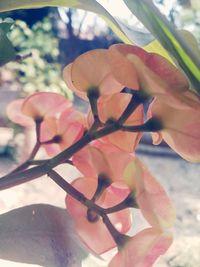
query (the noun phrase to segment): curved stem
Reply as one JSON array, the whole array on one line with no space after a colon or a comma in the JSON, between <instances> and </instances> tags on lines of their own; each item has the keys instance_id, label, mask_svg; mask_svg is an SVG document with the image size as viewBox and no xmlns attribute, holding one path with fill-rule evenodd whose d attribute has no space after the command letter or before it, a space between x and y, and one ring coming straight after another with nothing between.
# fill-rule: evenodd
<instances>
[{"instance_id":1,"label":"curved stem","mask_svg":"<svg viewBox=\"0 0 200 267\"><path fill-rule=\"evenodd\" d=\"M25 169L31 165L30 163L30 159L31 160L34 158L38 151L40 147L40 143L36 143L28 159L23 163L17 167L12 171L8 174L16 173L21 171Z\"/></svg>"},{"instance_id":2,"label":"curved stem","mask_svg":"<svg viewBox=\"0 0 200 267\"><path fill-rule=\"evenodd\" d=\"M0 190L3 190L22 183L38 178L43 175L47 174L48 171L52 169L58 165L63 163L81 149L92 141L100 138L110 134L121 129L125 126L122 126L118 123L113 123L113 124L105 126L105 127L99 130L93 132L89 132L85 135L79 140L68 148L63 151L51 159L50 159L43 164L40 165L27 170L24 170L20 171L20 175L19 176L18 172L9 174L4 176L0 179ZM121 119L122 122L124 120L128 113L130 116L130 111L131 109L133 113L134 108L136 108L136 104L133 109L133 107L130 102L129 108L130 106L130 110L127 106L127 110L126 116L122 114ZM37 137L39 141L39 132L37 127L37 133L38 131ZM142 102L138 99L138 103ZM142 127L141 125L137 127Z\"/></svg>"},{"instance_id":3,"label":"curved stem","mask_svg":"<svg viewBox=\"0 0 200 267\"><path fill-rule=\"evenodd\" d=\"M118 250L121 250L129 239L130 239L130 237L126 235L122 234L119 232L117 230L111 222L108 216L104 213L102 213L101 216L103 220L103 221L113 238L116 244L117 244Z\"/></svg>"},{"instance_id":4,"label":"curved stem","mask_svg":"<svg viewBox=\"0 0 200 267\"><path fill-rule=\"evenodd\" d=\"M50 160L49 159L45 159L43 160L29 160L29 165L41 165L46 163ZM63 163L71 164L70 165L74 166L73 162L71 162L73 161L68 159L64 162Z\"/></svg>"},{"instance_id":5,"label":"curved stem","mask_svg":"<svg viewBox=\"0 0 200 267\"><path fill-rule=\"evenodd\" d=\"M98 182L96 190L91 200L95 202L102 194L106 188L110 186L111 182L111 181L107 176L103 174L99 174L98 177Z\"/></svg>"},{"instance_id":6,"label":"curved stem","mask_svg":"<svg viewBox=\"0 0 200 267\"><path fill-rule=\"evenodd\" d=\"M40 140L40 131L41 123L39 122L37 123L36 121L36 143L32 150L32 151L28 159L24 162L18 166L8 174L6 175L8 175L19 172L25 169L31 165L30 162L30 160L33 160L37 153L40 148L41 145Z\"/></svg>"},{"instance_id":7,"label":"curved stem","mask_svg":"<svg viewBox=\"0 0 200 267\"><path fill-rule=\"evenodd\" d=\"M93 115L94 121L90 129L89 128L89 132L93 132L94 131L101 125L101 121L100 121L98 113L98 109L97 102L100 95L99 94L98 88L94 87L95 88L91 88L88 92L87 95L90 103L91 109Z\"/></svg>"},{"instance_id":8,"label":"curved stem","mask_svg":"<svg viewBox=\"0 0 200 267\"><path fill-rule=\"evenodd\" d=\"M130 208L139 208L133 192L131 192L123 201L116 205L112 207L108 208L105 209L105 213L108 214L123 210L123 209Z\"/></svg>"},{"instance_id":9,"label":"curved stem","mask_svg":"<svg viewBox=\"0 0 200 267\"><path fill-rule=\"evenodd\" d=\"M126 108L120 117L117 121L119 124L123 124L128 118L137 108L140 104L144 103L149 97L141 90L137 91L132 91L135 93L133 93L130 101Z\"/></svg>"},{"instance_id":10,"label":"curved stem","mask_svg":"<svg viewBox=\"0 0 200 267\"><path fill-rule=\"evenodd\" d=\"M59 175L56 171L52 170L49 170L48 175L52 180L62 188L65 192L69 194L78 201L90 209L92 209L100 215L103 211L104 213L104 209L99 206L92 201L87 198L80 192L76 189L69 183Z\"/></svg>"},{"instance_id":11,"label":"curved stem","mask_svg":"<svg viewBox=\"0 0 200 267\"><path fill-rule=\"evenodd\" d=\"M106 214L105 211L107 211L103 208L102 208L87 198L80 192L76 189L59 175L56 171L52 170L50 170L47 175L67 193L87 207L89 211L94 211L99 215L103 218L102 219L117 245L119 250L121 249L130 238L131 237L122 234L117 231L117 230L111 222L109 218Z\"/></svg>"}]
</instances>

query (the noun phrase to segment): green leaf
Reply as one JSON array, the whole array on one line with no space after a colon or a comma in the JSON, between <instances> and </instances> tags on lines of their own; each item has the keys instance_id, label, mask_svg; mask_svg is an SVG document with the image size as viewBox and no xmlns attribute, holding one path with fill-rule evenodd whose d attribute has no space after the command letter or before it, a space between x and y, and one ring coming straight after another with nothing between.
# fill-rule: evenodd
<instances>
[{"instance_id":1,"label":"green leaf","mask_svg":"<svg viewBox=\"0 0 200 267\"><path fill-rule=\"evenodd\" d=\"M116 18L114 19L117 21L121 28L128 37L132 44L135 43L135 44L140 46L144 46L148 45L153 42L154 38L152 34L151 33L146 31L142 29L140 29L136 27L130 26L126 24L120 20Z\"/></svg>"},{"instance_id":2,"label":"green leaf","mask_svg":"<svg viewBox=\"0 0 200 267\"><path fill-rule=\"evenodd\" d=\"M186 30L181 30L179 31L182 36L188 44L189 44L196 56L196 57L200 58L200 51L197 40L194 35L190 32Z\"/></svg>"},{"instance_id":3,"label":"green leaf","mask_svg":"<svg viewBox=\"0 0 200 267\"><path fill-rule=\"evenodd\" d=\"M9 39L8 40L7 34L14 23L13 19L7 18L5 20L1 20L0 23L0 66L1 66L12 60L16 57L16 53L14 48L12 44Z\"/></svg>"},{"instance_id":4,"label":"green leaf","mask_svg":"<svg viewBox=\"0 0 200 267\"><path fill-rule=\"evenodd\" d=\"M131 30L118 19L114 18L104 7L94 0L0 0L0 12L19 9L34 8L39 8L47 6L57 7L60 6L73 8L77 8L93 12L101 16L122 41L126 43L131 43L135 42L139 45L146 45L152 40L152 36L148 33L144 33L140 30L136 28L132 28Z\"/></svg>"},{"instance_id":5,"label":"green leaf","mask_svg":"<svg viewBox=\"0 0 200 267\"><path fill-rule=\"evenodd\" d=\"M145 26L159 41L162 45L176 60L179 65L183 70L188 77L194 89L200 94L200 58L196 56L196 54L193 49L183 36L175 29L174 25L171 25L168 21L159 11L153 4L152 1L146 0L123 0L132 12Z\"/></svg>"},{"instance_id":6,"label":"green leaf","mask_svg":"<svg viewBox=\"0 0 200 267\"><path fill-rule=\"evenodd\" d=\"M13 19L9 18L7 18L3 20L0 19L0 29L4 31L4 33L6 33L7 34L14 23L15 23Z\"/></svg>"},{"instance_id":7,"label":"green leaf","mask_svg":"<svg viewBox=\"0 0 200 267\"><path fill-rule=\"evenodd\" d=\"M172 58L165 48L162 46L158 40L154 39L152 42L147 45L146 44L143 48L147 51L152 53L156 53L164 57L173 64L175 65L175 64Z\"/></svg>"},{"instance_id":8,"label":"green leaf","mask_svg":"<svg viewBox=\"0 0 200 267\"><path fill-rule=\"evenodd\" d=\"M8 38L6 34L0 26L0 66L1 66L7 63L12 60L14 60L16 56L16 52L12 44ZM5 25L7 26L9 25ZM3 28L5 28L4 26ZM7 31L7 27L6 28Z\"/></svg>"}]
</instances>

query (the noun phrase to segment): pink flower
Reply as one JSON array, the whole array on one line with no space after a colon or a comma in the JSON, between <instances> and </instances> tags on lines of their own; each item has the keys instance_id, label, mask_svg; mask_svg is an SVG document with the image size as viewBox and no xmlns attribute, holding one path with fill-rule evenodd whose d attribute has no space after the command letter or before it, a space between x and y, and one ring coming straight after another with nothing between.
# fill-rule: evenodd
<instances>
[{"instance_id":1,"label":"pink flower","mask_svg":"<svg viewBox=\"0 0 200 267\"><path fill-rule=\"evenodd\" d=\"M106 98L100 98L98 104L99 117L102 122L105 123L110 120L114 120L113 119L117 121L123 113L125 109L129 103L131 99L131 95L127 94L119 93L115 94L111 96ZM134 133L119 130L103 138L106 140L106 141L116 146L122 150L129 152L133 152L138 144L142 136L142 132L136 132ZM127 126L132 125L139 125L143 124L144 120L143 107L144 106L140 105L137 108L129 117L124 123L123 125Z\"/></svg>"},{"instance_id":2,"label":"pink flower","mask_svg":"<svg viewBox=\"0 0 200 267\"><path fill-rule=\"evenodd\" d=\"M61 112L62 111L67 108L71 107L72 104L63 96L55 93L47 92L41 92L33 94L32 95L24 99L20 99L12 101L7 107L7 114L10 120L22 126L27 127L32 127L34 124L34 122L41 122L47 117L55 117L57 113Z\"/></svg>"},{"instance_id":3,"label":"pink flower","mask_svg":"<svg viewBox=\"0 0 200 267\"><path fill-rule=\"evenodd\" d=\"M100 95L109 95L118 92L120 92L123 87L120 83L116 81L111 72L107 57L107 49L96 49L85 53L76 58L73 63L65 67L63 74L64 79L68 87L78 95L84 99L87 99L86 94L87 96L88 91L95 89L99 92Z\"/></svg>"},{"instance_id":4,"label":"pink flower","mask_svg":"<svg viewBox=\"0 0 200 267\"><path fill-rule=\"evenodd\" d=\"M166 252L170 246L172 242L172 238L171 234L162 232L158 229L154 228L148 228L138 233L129 240L124 246L113 258L109 264L109 267L152 267L154 263L158 257Z\"/></svg>"},{"instance_id":5,"label":"pink flower","mask_svg":"<svg viewBox=\"0 0 200 267\"><path fill-rule=\"evenodd\" d=\"M41 135L40 139L41 143L43 143L47 142L47 143L48 144L43 144L44 147L49 156L52 156L57 154L63 150L67 148L82 137L85 129L85 123L86 125L85 117L83 114L77 111L72 108L69 108L60 113L58 118L53 117L49 117L45 119L41 126ZM50 140L52 140L53 141L48 143L49 139Z\"/></svg>"},{"instance_id":6,"label":"pink flower","mask_svg":"<svg viewBox=\"0 0 200 267\"><path fill-rule=\"evenodd\" d=\"M165 191L158 181L151 174L141 161L134 156L111 145L97 141L83 149L74 155L73 160L74 165L86 176L92 175L97 180L98 175L102 173L108 177L112 183L110 189L114 193L123 199L131 192L132 192L136 203L147 221L153 226L157 228L163 229L172 227L175 221L175 209Z\"/></svg>"},{"instance_id":7,"label":"pink flower","mask_svg":"<svg viewBox=\"0 0 200 267\"><path fill-rule=\"evenodd\" d=\"M164 229L172 227L175 223L176 215L175 209L171 201L167 195L164 189L161 185L149 171L145 166L140 160L136 158L127 168L127 170L132 171L135 182L135 189L136 187L135 196L136 200L139 207L143 215L148 222L154 227L160 229Z\"/></svg>"},{"instance_id":8,"label":"pink flower","mask_svg":"<svg viewBox=\"0 0 200 267\"><path fill-rule=\"evenodd\" d=\"M93 220L88 219L88 209L82 204L73 198L69 195L67 195L66 200L66 205L68 211L75 221L75 228L81 239L86 246L91 250L97 254L101 254L115 247L116 245L112 237L103 222L100 216ZM126 233L130 229L131 223L131 216L129 208L121 211L110 214L109 217L111 221L118 231L122 233ZM93 177L82 177L84 178L79 178L72 182L72 186L74 187L86 196L90 200L92 198L97 188L97 179ZM118 204L122 199L107 188L96 202L99 205L104 208L111 207ZM93 213L94 219L97 214Z\"/></svg>"},{"instance_id":9,"label":"pink flower","mask_svg":"<svg viewBox=\"0 0 200 267\"><path fill-rule=\"evenodd\" d=\"M72 75L71 72L72 67L73 63L68 64L64 69L63 72L63 78L68 88L72 90L76 95L83 99L87 101L88 99L87 95L84 91L78 90L76 88L73 83L71 75Z\"/></svg>"},{"instance_id":10,"label":"pink flower","mask_svg":"<svg viewBox=\"0 0 200 267\"><path fill-rule=\"evenodd\" d=\"M175 92L188 90L189 85L187 79L181 71L180 71L163 57L154 53L149 53L141 48L135 46L123 44L117 44L111 46L108 51L109 61L113 75L120 83L127 87L134 89L143 89L149 94L153 96L158 95L168 94L172 94ZM137 81L135 77L138 77Z\"/></svg>"},{"instance_id":11,"label":"pink flower","mask_svg":"<svg viewBox=\"0 0 200 267\"><path fill-rule=\"evenodd\" d=\"M194 162L200 162L200 100L198 96L191 92L188 92L182 96L182 108L176 108L169 105L163 101L156 99L154 101L150 107L148 113L149 117L155 117L159 119L163 127L159 132L152 134L154 144L159 144L163 140L177 153L186 160Z\"/></svg>"},{"instance_id":12,"label":"pink flower","mask_svg":"<svg viewBox=\"0 0 200 267\"><path fill-rule=\"evenodd\" d=\"M6 112L8 117L11 121L24 127L28 127L29 128L34 127L35 124L32 118L24 114L21 109L24 102L24 99L17 99L8 104L7 109L6 107Z\"/></svg>"}]
</instances>

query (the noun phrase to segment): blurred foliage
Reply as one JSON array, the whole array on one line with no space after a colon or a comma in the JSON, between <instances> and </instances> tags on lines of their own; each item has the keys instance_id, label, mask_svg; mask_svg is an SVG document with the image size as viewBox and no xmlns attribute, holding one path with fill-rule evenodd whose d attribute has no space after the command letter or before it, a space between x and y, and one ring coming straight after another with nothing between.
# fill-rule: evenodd
<instances>
[{"instance_id":1,"label":"blurred foliage","mask_svg":"<svg viewBox=\"0 0 200 267\"><path fill-rule=\"evenodd\" d=\"M3 157L3 158L7 157L13 160L15 160L17 154L16 147L12 145L8 144L5 146L0 146L0 158Z\"/></svg>"},{"instance_id":2,"label":"blurred foliage","mask_svg":"<svg viewBox=\"0 0 200 267\"><path fill-rule=\"evenodd\" d=\"M22 91L25 95L28 94L39 91L49 91L61 93L67 97L73 96L67 88L66 85L62 79L61 67L58 61L59 50L58 49L58 41L53 33L52 24L49 18L45 17L41 22L37 22L31 28L24 22L20 20L17 20L12 30L9 34L9 38L16 50L20 54L27 54L31 52L33 54L26 59L20 62L10 62L7 66L7 68L16 73L16 78L22 86Z\"/></svg>"},{"instance_id":3,"label":"blurred foliage","mask_svg":"<svg viewBox=\"0 0 200 267\"><path fill-rule=\"evenodd\" d=\"M31 27L36 23L39 21L42 21L44 17L49 16L51 9L52 8L44 7L46 8L36 9L23 9L12 11L4 12L0 14L1 18L5 19L6 18L11 17L14 21L19 20L21 20L27 23L28 26Z\"/></svg>"},{"instance_id":4,"label":"blurred foliage","mask_svg":"<svg viewBox=\"0 0 200 267\"><path fill-rule=\"evenodd\" d=\"M145 0L139 2L135 0L123 0L132 12L157 39L161 44L169 53L176 61L178 67L184 71L188 78L193 89L200 95L200 60L197 56L196 52L197 46L195 42L195 52L191 43L187 41L177 29L167 20L155 6L151 1Z\"/></svg>"},{"instance_id":5,"label":"blurred foliage","mask_svg":"<svg viewBox=\"0 0 200 267\"><path fill-rule=\"evenodd\" d=\"M7 34L14 23L14 21L13 20L8 18L9 19L2 20L0 17L0 52L1 50L0 57L0 66L1 66L12 60L14 60L16 56L16 53L14 48L11 42L7 36Z\"/></svg>"},{"instance_id":6,"label":"blurred foliage","mask_svg":"<svg viewBox=\"0 0 200 267\"><path fill-rule=\"evenodd\" d=\"M194 34L198 41L198 42L200 46L200 10L196 9L193 5L186 5L188 6L184 6L181 8L177 9L177 13L175 15L177 19L176 18L175 23L177 20L177 26L188 30ZM199 4L200 6L200 2L199 0Z\"/></svg>"},{"instance_id":7,"label":"blurred foliage","mask_svg":"<svg viewBox=\"0 0 200 267\"><path fill-rule=\"evenodd\" d=\"M169 18L177 27L181 29L185 29L193 33L197 40L200 46L200 0L178 0L176 1L175 1L170 12ZM165 1L163 1L164 5Z\"/></svg>"}]
</instances>

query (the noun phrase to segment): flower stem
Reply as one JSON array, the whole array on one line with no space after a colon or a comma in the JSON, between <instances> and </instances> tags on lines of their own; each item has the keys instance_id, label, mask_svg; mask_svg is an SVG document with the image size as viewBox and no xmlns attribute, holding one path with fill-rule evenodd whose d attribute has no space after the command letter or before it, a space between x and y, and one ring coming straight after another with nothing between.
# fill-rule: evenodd
<instances>
[{"instance_id":1,"label":"flower stem","mask_svg":"<svg viewBox=\"0 0 200 267\"><path fill-rule=\"evenodd\" d=\"M112 213L128 208L139 208L135 198L134 199L134 195L132 191L123 201L116 205L112 207L108 208L105 209L105 213L108 214Z\"/></svg>"},{"instance_id":2,"label":"flower stem","mask_svg":"<svg viewBox=\"0 0 200 267\"><path fill-rule=\"evenodd\" d=\"M121 250L129 239L130 239L130 237L126 235L122 234L119 232L118 231L111 222L107 214L102 213L101 215L104 223L112 236L116 244L117 244L118 250Z\"/></svg>"},{"instance_id":3,"label":"flower stem","mask_svg":"<svg viewBox=\"0 0 200 267\"><path fill-rule=\"evenodd\" d=\"M67 193L69 194L78 201L90 209L94 210L96 212L100 215L105 210L99 206L92 201L87 198L80 192L76 189L69 183L59 175L56 171L52 170L49 170L48 175L53 181Z\"/></svg>"},{"instance_id":4,"label":"flower stem","mask_svg":"<svg viewBox=\"0 0 200 267\"><path fill-rule=\"evenodd\" d=\"M63 163L68 159L70 158L77 152L92 141L100 138L122 129L123 130L128 130L132 129L126 127L137 127L137 131L141 130L141 128L143 132L143 125L135 126L122 126L118 123L112 123L114 124L107 125L103 128L102 129L91 132L86 133L82 138L68 148L63 151L54 157L46 161L42 164L40 166L32 167L33 168L27 170L25 168L20 171L20 173L16 172L17 173L10 173L0 178L0 190L3 190L25 182L27 182L40 177L41 176L46 174L52 169L58 165ZM30 163L26 163L27 165L26 167L30 166ZM35 154L35 152L31 155Z\"/></svg>"},{"instance_id":5,"label":"flower stem","mask_svg":"<svg viewBox=\"0 0 200 267\"><path fill-rule=\"evenodd\" d=\"M95 212L93 215L95 220L98 219L98 215L97 218L95 214L96 213L97 214L102 217L103 221L108 229L117 245L119 250L121 249L130 238L131 237L122 234L117 231L117 230L111 222L109 218L106 214L105 212L106 210L102 208L87 198L64 179L55 171L54 170L50 170L47 175L67 193L69 194L78 201L80 202L88 208L89 214L86 214L92 216L92 212L94 211Z\"/></svg>"},{"instance_id":6,"label":"flower stem","mask_svg":"<svg viewBox=\"0 0 200 267\"><path fill-rule=\"evenodd\" d=\"M148 98L148 96L141 90L137 91L133 91L135 92L133 93L130 101L126 108L120 117L117 121L118 123L122 125L128 118L137 108L140 104L144 103Z\"/></svg>"},{"instance_id":7,"label":"flower stem","mask_svg":"<svg viewBox=\"0 0 200 267\"><path fill-rule=\"evenodd\" d=\"M21 171L25 169L31 165L30 162L32 160L33 160L39 150L41 145L40 140L40 128L41 124L40 123L36 123L36 143L32 150L32 151L28 159L24 162L18 166L8 174L7 175L16 173Z\"/></svg>"}]
</instances>

